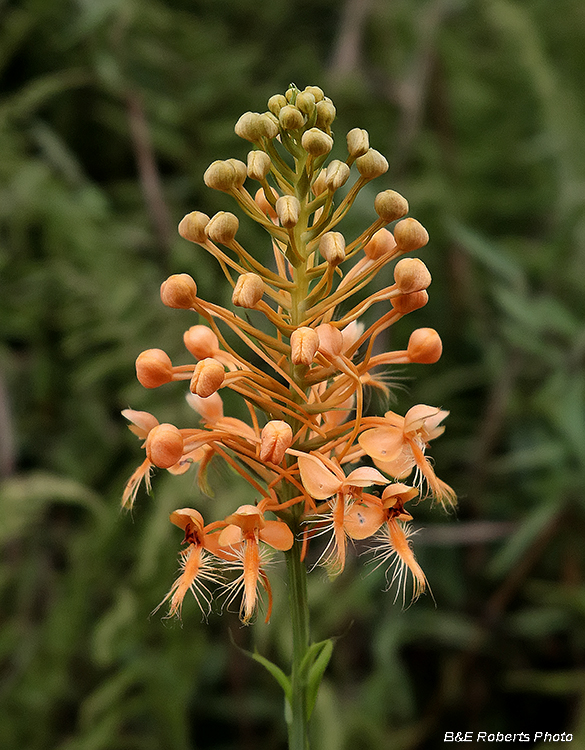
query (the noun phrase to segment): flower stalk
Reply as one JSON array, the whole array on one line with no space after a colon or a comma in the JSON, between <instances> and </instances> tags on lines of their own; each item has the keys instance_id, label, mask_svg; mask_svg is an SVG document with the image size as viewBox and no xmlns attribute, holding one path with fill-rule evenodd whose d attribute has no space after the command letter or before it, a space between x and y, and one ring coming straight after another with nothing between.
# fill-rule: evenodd
<instances>
[{"instance_id":1,"label":"flower stalk","mask_svg":"<svg viewBox=\"0 0 585 750\"><path fill-rule=\"evenodd\" d=\"M309 722L334 641L311 641L305 557L325 567L331 577L342 574L352 544L369 538L375 541L374 563L386 566L388 584L405 602L407 588L415 600L428 586L410 543L412 517L403 505L416 497L432 497L446 507L455 504L455 492L436 475L426 453L431 441L441 435L447 411L427 405L415 405L403 417L389 410L382 417L366 413L364 390L374 388L388 395L388 367L396 363L433 364L443 352L439 335L432 327L413 331L406 350L372 354L378 336L409 312L426 305L431 276L421 259L402 257L425 246L429 234L409 213L408 201L391 189L377 193L373 208L377 218L355 238L345 237L339 226L362 188L388 170L387 159L370 147L367 131L355 128L347 134L347 160L328 159L335 143L331 130L336 108L319 87L309 85L303 92L291 85L284 95L271 96L266 113L247 112L237 121L234 132L254 145L245 163L236 159L214 162L203 175L206 185L233 198L244 214L266 231L274 254L273 264L255 256L236 239L240 220L225 210L211 217L194 210L181 221L178 232L216 258L232 291L231 310L199 297L196 281L186 273L174 274L161 286L161 299L167 307L191 310L199 319L184 334L185 345L194 362L175 365L163 349L149 349L136 362L137 378L146 389L188 380L187 400L199 417L197 427L178 428L142 411L124 410L132 431L142 440L147 456L126 483L123 505L132 508L143 480L148 490L154 467L177 475L196 467L200 492L207 493L207 469L211 461L224 461L256 494L255 504L236 507L226 516L206 523L198 509L181 508L169 520L184 532L180 574L163 601L170 602L169 616L179 615L188 591L207 617L217 596L228 607L238 603L241 621L250 625L262 608L268 622L274 601L266 566L268 549L285 557L293 651L289 673L257 654L251 655L268 669L284 690L290 750L309 749ZM228 388L241 396L250 420L224 416L221 390ZM396 261L393 284L379 291L367 289L383 266ZM379 314L367 328L361 319L373 307ZM337 190L350 181L345 197L336 202ZM227 331L238 336L239 345L228 344ZM260 183L253 198L248 181ZM414 474L413 486L403 483Z\"/></svg>"}]
</instances>

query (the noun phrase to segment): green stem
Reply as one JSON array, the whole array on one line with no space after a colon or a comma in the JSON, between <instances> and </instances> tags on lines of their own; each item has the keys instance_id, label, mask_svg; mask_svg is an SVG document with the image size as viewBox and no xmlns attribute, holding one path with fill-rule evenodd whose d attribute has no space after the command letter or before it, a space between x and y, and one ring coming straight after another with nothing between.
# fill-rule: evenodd
<instances>
[{"instance_id":1,"label":"green stem","mask_svg":"<svg viewBox=\"0 0 585 750\"><path fill-rule=\"evenodd\" d=\"M291 696L290 715L288 719L289 750L309 750L306 676L302 674L300 668L309 646L309 613L307 595L306 567L301 558L301 542L297 539L291 549L286 553L289 593L289 602L293 640L293 649L291 678Z\"/></svg>"}]
</instances>

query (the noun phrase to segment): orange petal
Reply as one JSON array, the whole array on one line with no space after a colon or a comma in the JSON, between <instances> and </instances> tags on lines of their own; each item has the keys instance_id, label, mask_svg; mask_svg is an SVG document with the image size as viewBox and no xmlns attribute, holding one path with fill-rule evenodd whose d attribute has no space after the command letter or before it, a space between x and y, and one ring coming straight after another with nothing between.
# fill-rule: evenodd
<instances>
[{"instance_id":1,"label":"orange petal","mask_svg":"<svg viewBox=\"0 0 585 750\"><path fill-rule=\"evenodd\" d=\"M376 468L363 466L353 470L347 477L343 485L349 486L366 487L375 484L388 484L390 480L384 477Z\"/></svg>"},{"instance_id":2,"label":"orange petal","mask_svg":"<svg viewBox=\"0 0 585 750\"><path fill-rule=\"evenodd\" d=\"M285 551L290 549L294 542L294 537L290 529L287 524L281 521L271 520L267 520L264 528L259 533L259 538L266 543L278 550Z\"/></svg>"},{"instance_id":3,"label":"orange petal","mask_svg":"<svg viewBox=\"0 0 585 750\"><path fill-rule=\"evenodd\" d=\"M371 429L366 431L360 435L358 441L363 450L376 461L391 461L398 457L404 445L402 430L397 427L390 426Z\"/></svg>"},{"instance_id":4,"label":"orange petal","mask_svg":"<svg viewBox=\"0 0 585 750\"><path fill-rule=\"evenodd\" d=\"M377 505L355 502L345 514L344 523L345 530L350 537L356 540L364 539L373 535L381 526L386 518L383 509Z\"/></svg>"},{"instance_id":5,"label":"orange petal","mask_svg":"<svg viewBox=\"0 0 585 750\"><path fill-rule=\"evenodd\" d=\"M326 468L318 458L308 454L297 458L302 482L309 495L315 499L325 499L335 494L341 486L342 480L338 478L330 470Z\"/></svg>"},{"instance_id":6,"label":"orange petal","mask_svg":"<svg viewBox=\"0 0 585 750\"><path fill-rule=\"evenodd\" d=\"M243 536L240 527L232 524L231 524L222 530L219 536L218 542L221 547L226 547L233 546L243 541Z\"/></svg>"}]
</instances>

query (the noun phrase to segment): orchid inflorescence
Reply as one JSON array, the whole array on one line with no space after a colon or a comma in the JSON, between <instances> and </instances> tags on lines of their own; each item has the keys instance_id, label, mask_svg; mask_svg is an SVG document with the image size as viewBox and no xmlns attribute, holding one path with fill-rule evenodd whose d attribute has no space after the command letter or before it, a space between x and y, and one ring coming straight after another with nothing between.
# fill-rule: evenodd
<instances>
[{"instance_id":1,"label":"orchid inflorescence","mask_svg":"<svg viewBox=\"0 0 585 750\"><path fill-rule=\"evenodd\" d=\"M388 170L387 160L369 145L369 133L356 127L347 134L347 159L327 161L334 144L331 126L337 111L319 87L309 86L302 92L293 85L284 93L270 97L267 113L246 112L236 123L235 133L253 144L246 163L234 159L213 162L203 176L207 186L231 195L243 213L263 227L271 239L274 261L270 268L237 241L239 221L235 214L221 211L211 218L195 210L180 221L179 234L214 255L232 290L232 310L200 298L194 278L183 273L170 276L161 286L161 301L170 308L191 309L201 317L184 335L184 345L195 361L176 366L162 349L144 350L136 361L137 380L148 389L179 380L189 380L187 400L200 417L200 426L180 429L145 412L124 410L132 431L145 442L146 458L127 483L122 503L131 508L143 479L149 489L152 466L178 474L197 466L199 486L205 492L207 467L214 456L225 462L253 487L257 504L242 504L226 517L206 523L198 510L184 507L172 513L169 520L184 531L184 548L180 554L181 572L163 601L170 601L170 614L180 615L183 600L189 589L205 613L209 611L212 593L223 590L229 603L241 596L240 617L248 623L256 611L261 590L268 594L267 619L271 616L272 594L266 568L268 549L286 551L299 544L302 560L313 538L329 537L319 560L333 576L343 571L350 540L373 539L374 562L387 565L389 586L395 582L403 597L409 580L413 599L426 589L426 578L411 549L408 502L430 496L446 507L455 504L454 491L436 475L425 449L442 431L447 411L419 403L402 416L388 410L383 417L365 415L364 390L370 386L388 394L387 365L437 362L443 349L440 337L433 328L420 328L412 332L406 350L373 353L379 336L401 317L426 305L431 275L421 259L401 257L427 245L428 233L415 218L405 218L409 203L394 190L379 191L373 205L378 218L351 241L336 229L365 185ZM227 388L239 394L247 407L249 423L225 415L220 391ZM393 283L378 291L356 297L387 264L395 261ZM359 319L375 304L381 311L367 328ZM265 322L258 328L250 312L263 313ZM248 189L253 182L260 183L254 195ZM236 336L240 349L227 342ZM414 473L413 486L403 483Z\"/></svg>"}]
</instances>

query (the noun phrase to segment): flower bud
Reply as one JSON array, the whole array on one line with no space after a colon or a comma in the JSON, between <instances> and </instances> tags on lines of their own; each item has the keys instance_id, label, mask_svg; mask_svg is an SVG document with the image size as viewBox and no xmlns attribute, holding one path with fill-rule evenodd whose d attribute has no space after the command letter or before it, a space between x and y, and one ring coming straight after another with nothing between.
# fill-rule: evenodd
<instances>
[{"instance_id":1,"label":"flower bud","mask_svg":"<svg viewBox=\"0 0 585 750\"><path fill-rule=\"evenodd\" d=\"M335 118L336 114L336 109L331 100L325 99L317 102L316 107L317 113L316 126L321 129L328 130Z\"/></svg>"},{"instance_id":2,"label":"flower bud","mask_svg":"<svg viewBox=\"0 0 585 750\"><path fill-rule=\"evenodd\" d=\"M258 150L249 152L247 158L247 175L251 178L260 181L265 179L270 170L271 164L271 160L267 153Z\"/></svg>"},{"instance_id":3,"label":"flower bud","mask_svg":"<svg viewBox=\"0 0 585 750\"><path fill-rule=\"evenodd\" d=\"M390 302L393 308L398 312L402 314L407 314L423 307L428 303L428 294L425 289L420 291L406 294L391 298Z\"/></svg>"},{"instance_id":4,"label":"flower bud","mask_svg":"<svg viewBox=\"0 0 585 750\"><path fill-rule=\"evenodd\" d=\"M190 275L183 273L171 275L167 280L163 282L160 288L160 296L163 304L169 307L177 309L188 309L194 306L197 296L197 285Z\"/></svg>"},{"instance_id":5,"label":"flower bud","mask_svg":"<svg viewBox=\"0 0 585 750\"><path fill-rule=\"evenodd\" d=\"M305 119L301 111L295 106L286 104L279 112L278 116L280 124L284 130L296 130L301 128L305 124Z\"/></svg>"},{"instance_id":6,"label":"flower bud","mask_svg":"<svg viewBox=\"0 0 585 750\"><path fill-rule=\"evenodd\" d=\"M321 169L317 177L312 184L312 190L315 196L322 194L327 188L327 170Z\"/></svg>"},{"instance_id":7,"label":"flower bud","mask_svg":"<svg viewBox=\"0 0 585 750\"><path fill-rule=\"evenodd\" d=\"M254 197L256 203L262 212L275 222L278 218L276 212L266 197L263 187L259 188ZM275 200L279 197L274 189L270 187L270 189Z\"/></svg>"},{"instance_id":8,"label":"flower bud","mask_svg":"<svg viewBox=\"0 0 585 750\"><path fill-rule=\"evenodd\" d=\"M203 398L207 398L218 390L225 380L225 371L223 365L215 359L209 357L199 361L196 366L191 379L189 387L191 392Z\"/></svg>"},{"instance_id":9,"label":"flower bud","mask_svg":"<svg viewBox=\"0 0 585 750\"><path fill-rule=\"evenodd\" d=\"M215 333L208 327L204 325L193 325L183 335L183 339L185 346L189 352L198 359L202 359L213 356L219 349L219 342Z\"/></svg>"},{"instance_id":10,"label":"flower bud","mask_svg":"<svg viewBox=\"0 0 585 750\"><path fill-rule=\"evenodd\" d=\"M287 103L286 97L281 94L274 94L268 101L268 110L278 117L280 111Z\"/></svg>"},{"instance_id":11,"label":"flower bud","mask_svg":"<svg viewBox=\"0 0 585 750\"><path fill-rule=\"evenodd\" d=\"M247 170L246 165L243 161L234 158L230 158L225 161L232 166L236 174L236 178L235 187L239 187L243 186L247 176Z\"/></svg>"},{"instance_id":12,"label":"flower bud","mask_svg":"<svg viewBox=\"0 0 585 750\"><path fill-rule=\"evenodd\" d=\"M291 360L294 365L310 365L319 347L319 336L316 330L309 327L302 326L292 332L290 339L291 351Z\"/></svg>"},{"instance_id":13,"label":"flower bud","mask_svg":"<svg viewBox=\"0 0 585 750\"><path fill-rule=\"evenodd\" d=\"M385 221L389 223L404 216L408 212L409 208L407 200L401 195L395 191L391 190L386 190L377 195L374 203L374 207L377 214Z\"/></svg>"},{"instance_id":14,"label":"flower bud","mask_svg":"<svg viewBox=\"0 0 585 750\"><path fill-rule=\"evenodd\" d=\"M328 166L326 172L326 184L328 189L334 191L338 189L346 183L350 175L350 168L346 163L338 160L332 160Z\"/></svg>"},{"instance_id":15,"label":"flower bud","mask_svg":"<svg viewBox=\"0 0 585 750\"><path fill-rule=\"evenodd\" d=\"M322 236L319 243L319 250L321 254L330 265L335 266L339 265L345 258L345 240L343 236L340 232L335 232L331 231L324 234Z\"/></svg>"},{"instance_id":16,"label":"flower bud","mask_svg":"<svg viewBox=\"0 0 585 750\"><path fill-rule=\"evenodd\" d=\"M430 285L432 278L426 266L420 259L414 258L404 258L397 263L394 269L394 279L398 288L403 294L407 294L424 290Z\"/></svg>"},{"instance_id":17,"label":"flower bud","mask_svg":"<svg viewBox=\"0 0 585 750\"><path fill-rule=\"evenodd\" d=\"M419 328L412 332L407 347L407 355L411 362L416 363L431 364L436 362L440 359L442 352L442 342L438 332L431 328Z\"/></svg>"},{"instance_id":18,"label":"flower bud","mask_svg":"<svg viewBox=\"0 0 585 750\"><path fill-rule=\"evenodd\" d=\"M146 454L151 463L160 468L168 469L181 459L183 452L183 438L181 433L178 428L171 424L163 423L151 429L146 441Z\"/></svg>"},{"instance_id":19,"label":"flower bud","mask_svg":"<svg viewBox=\"0 0 585 750\"><path fill-rule=\"evenodd\" d=\"M316 101L314 95L310 92L305 90L305 91L298 94L296 98L295 105L304 115L310 116L314 110Z\"/></svg>"},{"instance_id":20,"label":"flower bud","mask_svg":"<svg viewBox=\"0 0 585 750\"><path fill-rule=\"evenodd\" d=\"M273 138L278 134L278 125L272 118L271 113L266 113L246 112L238 120L234 128L237 135L252 142L258 142L262 137Z\"/></svg>"},{"instance_id":21,"label":"flower bud","mask_svg":"<svg viewBox=\"0 0 585 750\"><path fill-rule=\"evenodd\" d=\"M184 238L192 242L199 244L205 244L206 240L205 228L210 219L204 212L194 211L186 215L179 224L178 229L179 234Z\"/></svg>"},{"instance_id":22,"label":"flower bud","mask_svg":"<svg viewBox=\"0 0 585 750\"><path fill-rule=\"evenodd\" d=\"M333 358L339 356L343 350L343 336L340 330L331 324L322 324L316 328L319 340L319 345L318 350L328 358Z\"/></svg>"},{"instance_id":23,"label":"flower bud","mask_svg":"<svg viewBox=\"0 0 585 750\"><path fill-rule=\"evenodd\" d=\"M316 157L324 155L330 152L333 146L333 138L318 128L315 127L305 131L301 139L301 145L309 154Z\"/></svg>"},{"instance_id":24,"label":"flower bud","mask_svg":"<svg viewBox=\"0 0 585 750\"><path fill-rule=\"evenodd\" d=\"M225 245L230 243L234 239L239 227L239 220L235 215L229 212L220 211L212 217L205 229L206 234L211 240Z\"/></svg>"},{"instance_id":25,"label":"flower bud","mask_svg":"<svg viewBox=\"0 0 585 750\"><path fill-rule=\"evenodd\" d=\"M355 128L347 133L347 145L349 156L355 159L364 155L369 151L369 136L366 130L358 128Z\"/></svg>"},{"instance_id":26,"label":"flower bud","mask_svg":"<svg viewBox=\"0 0 585 750\"><path fill-rule=\"evenodd\" d=\"M294 196L285 195L277 199L275 206L276 211L281 225L286 228L291 228L295 226L299 219L301 206L299 200Z\"/></svg>"},{"instance_id":27,"label":"flower bud","mask_svg":"<svg viewBox=\"0 0 585 750\"><path fill-rule=\"evenodd\" d=\"M387 161L384 156L374 149L370 148L365 154L357 158L355 162L357 168L361 176L368 180L370 180L382 175L388 170L389 166Z\"/></svg>"},{"instance_id":28,"label":"flower bud","mask_svg":"<svg viewBox=\"0 0 585 750\"><path fill-rule=\"evenodd\" d=\"M392 234L388 229L382 228L375 233L370 240L364 247L364 254L371 260L376 260L392 252L396 247L396 243Z\"/></svg>"},{"instance_id":29,"label":"flower bud","mask_svg":"<svg viewBox=\"0 0 585 750\"><path fill-rule=\"evenodd\" d=\"M244 182L239 180L241 176L233 162L237 162L237 160L216 160L208 167L204 174L204 182L209 187L224 192L228 192ZM244 171L244 180L246 175Z\"/></svg>"},{"instance_id":30,"label":"flower bud","mask_svg":"<svg viewBox=\"0 0 585 750\"><path fill-rule=\"evenodd\" d=\"M414 218L405 218L398 222L394 228L394 237L400 250L405 253L420 249L428 243L429 237L427 230Z\"/></svg>"},{"instance_id":31,"label":"flower bud","mask_svg":"<svg viewBox=\"0 0 585 750\"><path fill-rule=\"evenodd\" d=\"M265 112L260 115L259 124L262 136L271 139L275 138L279 133L279 120L270 112Z\"/></svg>"},{"instance_id":32,"label":"flower bud","mask_svg":"<svg viewBox=\"0 0 585 750\"><path fill-rule=\"evenodd\" d=\"M137 377L142 386L149 389L156 388L171 381L173 376L173 366L170 358L162 349L149 349L142 352L138 357L135 364Z\"/></svg>"},{"instance_id":33,"label":"flower bud","mask_svg":"<svg viewBox=\"0 0 585 750\"><path fill-rule=\"evenodd\" d=\"M264 462L270 462L276 464L280 464L284 458L286 450L290 447L293 441L293 434L292 429L287 422L280 420L272 420L265 425L261 432L260 460Z\"/></svg>"},{"instance_id":34,"label":"flower bud","mask_svg":"<svg viewBox=\"0 0 585 750\"><path fill-rule=\"evenodd\" d=\"M264 291L264 283L262 279L259 275L250 272L239 276L234 289L232 297L232 301L234 305L246 308L254 308L262 298Z\"/></svg>"},{"instance_id":35,"label":"flower bud","mask_svg":"<svg viewBox=\"0 0 585 750\"><path fill-rule=\"evenodd\" d=\"M319 102L323 100L325 96L323 91L320 87L316 86L306 86L303 92L310 93L314 96L315 102Z\"/></svg>"}]
</instances>

